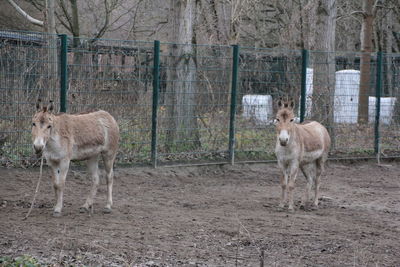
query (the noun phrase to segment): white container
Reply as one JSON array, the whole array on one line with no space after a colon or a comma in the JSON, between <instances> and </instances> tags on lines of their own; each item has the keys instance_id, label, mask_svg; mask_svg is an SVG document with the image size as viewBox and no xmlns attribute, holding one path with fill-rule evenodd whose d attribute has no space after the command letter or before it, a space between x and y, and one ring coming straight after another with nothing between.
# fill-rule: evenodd
<instances>
[{"instance_id":1,"label":"white container","mask_svg":"<svg viewBox=\"0 0 400 267\"><path fill-rule=\"evenodd\" d=\"M249 119L253 119L257 122L263 124L270 124L273 120L273 101L271 95L244 95L242 99L243 117Z\"/></svg>"}]
</instances>

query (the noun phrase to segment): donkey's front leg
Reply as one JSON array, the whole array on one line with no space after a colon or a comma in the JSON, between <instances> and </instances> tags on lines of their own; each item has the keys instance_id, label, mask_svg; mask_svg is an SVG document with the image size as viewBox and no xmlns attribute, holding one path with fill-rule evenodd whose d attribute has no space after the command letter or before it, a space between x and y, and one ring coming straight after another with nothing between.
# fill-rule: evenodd
<instances>
[{"instance_id":1,"label":"donkey's front leg","mask_svg":"<svg viewBox=\"0 0 400 267\"><path fill-rule=\"evenodd\" d=\"M55 207L54 206L53 216L58 217L61 215L61 211L63 207L63 193L65 185L65 182L67 174L69 167L70 161L66 159L58 161L55 161L49 160L49 165L51 166L53 173L53 184L55 192L56 200L57 201Z\"/></svg>"},{"instance_id":2,"label":"donkey's front leg","mask_svg":"<svg viewBox=\"0 0 400 267\"><path fill-rule=\"evenodd\" d=\"M280 183L281 181L281 197L279 205L280 206L278 207L283 209L285 206L287 193L287 189L288 175L287 175L284 170L283 173L281 176Z\"/></svg>"},{"instance_id":3,"label":"donkey's front leg","mask_svg":"<svg viewBox=\"0 0 400 267\"><path fill-rule=\"evenodd\" d=\"M298 165L294 165L288 170L290 173L287 186L288 190L288 200L289 204L288 209L290 211L294 211L294 202L293 197L295 185L295 181L298 173Z\"/></svg>"}]
</instances>

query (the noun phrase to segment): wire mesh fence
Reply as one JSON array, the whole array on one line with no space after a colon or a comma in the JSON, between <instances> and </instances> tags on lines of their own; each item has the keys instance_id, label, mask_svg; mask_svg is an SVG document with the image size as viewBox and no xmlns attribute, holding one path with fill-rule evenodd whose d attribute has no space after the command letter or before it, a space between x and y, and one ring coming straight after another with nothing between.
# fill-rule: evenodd
<instances>
[{"instance_id":1,"label":"wire mesh fence","mask_svg":"<svg viewBox=\"0 0 400 267\"><path fill-rule=\"evenodd\" d=\"M375 135L374 128L375 117L368 114L368 110L372 111L375 107L368 98L373 98L375 92L376 54L371 54L336 52L309 51L309 65L313 67L309 70L308 77L311 83L306 94L308 98L306 117L310 119L319 121L326 126L331 137L332 141L332 154L336 157L359 157L374 156ZM362 80L360 68L368 66L366 79L364 80L365 91L360 90L362 86ZM365 114L359 111L360 104L364 102L367 108L366 113L366 118L360 116ZM363 61L360 60L366 55L368 55L367 59ZM365 122L359 120L364 118Z\"/></svg>"},{"instance_id":2,"label":"wire mesh fence","mask_svg":"<svg viewBox=\"0 0 400 267\"><path fill-rule=\"evenodd\" d=\"M238 102L236 113L237 121L235 136L235 153L237 161L248 161L259 160L266 161L275 159L274 153L276 137L274 123L276 107L274 104L275 100L281 97L292 96L298 107L301 83L301 51L275 51L271 49L258 49L245 47L240 49L239 80L239 87L237 96ZM296 109L296 113L300 110Z\"/></svg>"},{"instance_id":3,"label":"wire mesh fence","mask_svg":"<svg viewBox=\"0 0 400 267\"><path fill-rule=\"evenodd\" d=\"M20 163L26 165L34 161L30 135L31 123L30 123L35 107L34 105L38 98L46 99L50 98L55 100L55 105L58 109L59 90L58 84L59 80L58 69L58 63L60 43L58 37L53 35L21 32L0 31L0 159L3 164Z\"/></svg>"},{"instance_id":4,"label":"wire mesh fence","mask_svg":"<svg viewBox=\"0 0 400 267\"><path fill-rule=\"evenodd\" d=\"M229 121L230 86L232 54L232 48L227 46L184 45L167 43L162 45L162 49L160 53L160 85L161 83L158 113L158 123L157 134L158 144L157 148L158 161L171 163L184 162L225 161L227 157L228 145Z\"/></svg>"},{"instance_id":5,"label":"wire mesh fence","mask_svg":"<svg viewBox=\"0 0 400 267\"><path fill-rule=\"evenodd\" d=\"M380 122L378 131L379 133L379 138L378 142L379 146L379 154L385 157L392 156L398 156L400 149L400 75L400 54L383 54L382 75L382 85L380 101Z\"/></svg>"},{"instance_id":6,"label":"wire mesh fence","mask_svg":"<svg viewBox=\"0 0 400 267\"><path fill-rule=\"evenodd\" d=\"M87 112L100 109L110 112L118 121L120 129L120 149L117 157L119 162L130 163L128 162L144 163L150 161L151 131L152 90L153 46L152 42L143 42L99 39L76 38L68 40L68 79L67 102L67 112L72 113Z\"/></svg>"},{"instance_id":7,"label":"wire mesh fence","mask_svg":"<svg viewBox=\"0 0 400 267\"><path fill-rule=\"evenodd\" d=\"M391 157L400 155L399 127L400 121L400 54L337 52L264 49L248 47L211 45L188 45L168 43L79 38L24 32L0 31L0 93L1 97L0 124L0 151L2 164L28 165L36 162L31 149L30 132L30 120L35 110L34 104L39 97L45 100L54 100L56 107L69 113L87 112L99 109L109 111L117 120L120 126L121 138L118 163L181 164L262 161L274 161L275 133L274 123L275 103L279 97L292 97L295 103L295 111L299 123L308 120L316 120L327 126L333 141L330 157L337 158L372 157L377 155Z\"/></svg>"}]
</instances>

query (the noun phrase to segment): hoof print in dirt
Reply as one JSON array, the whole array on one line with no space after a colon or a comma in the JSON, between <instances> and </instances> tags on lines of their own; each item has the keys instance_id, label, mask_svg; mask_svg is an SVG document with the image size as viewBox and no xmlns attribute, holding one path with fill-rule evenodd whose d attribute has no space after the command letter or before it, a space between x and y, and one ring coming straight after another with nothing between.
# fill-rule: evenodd
<instances>
[{"instance_id":1,"label":"hoof print in dirt","mask_svg":"<svg viewBox=\"0 0 400 267\"><path fill-rule=\"evenodd\" d=\"M318 207L313 205L300 205L300 208L299 209L304 211L307 212L318 210Z\"/></svg>"},{"instance_id":2,"label":"hoof print in dirt","mask_svg":"<svg viewBox=\"0 0 400 267\"><path fill-rule=\"evenodd\" d=\"M56 218L61 217L61 212L53 212L52 216L53 214L53 218L54 216Z\"/></svg>"}]
</instances>

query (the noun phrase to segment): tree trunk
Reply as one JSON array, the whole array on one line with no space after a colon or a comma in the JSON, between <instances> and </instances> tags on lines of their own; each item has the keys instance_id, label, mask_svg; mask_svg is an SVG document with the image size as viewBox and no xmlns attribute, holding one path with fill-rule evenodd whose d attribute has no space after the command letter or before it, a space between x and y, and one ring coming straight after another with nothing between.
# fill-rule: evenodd
<instances>
[{"instance_id":1,"label":"tree trunk","mask_svg":"<svg viewBox=\"0 0 400 267\"><path fill-rule=\"evenodd\" d=\"M57 53L58 51L57 44L58 38L56 34L55 15L55 5L54 0L47 0L46 5L47 31L50 34L49 39L49 53L48 74L50 78L50 81L54 81L58 80L56 79L58 72L58 57Z\"/></svg>"},{"instance_id":2,"label":"tree trunk","mask_svg":"<svg viewBox=\"0 0 400 267\"><path fill-rule=\"evenodd\" d=\"M73 47L79 47L80 43L80 33L79 14L77 0L70 0L71 7L72 29L73 39ZM80 53L75 52L74 55L74 64L80 65L82 56Z\"/></svg>"},{"instance_id":3,"label":"tree trunk","mask_svg":"<svg viewBox=\"0 0 400 267\"><path fill-rule=\"evenodd\" d=\"M334 100L335 78L335 42L336 20L337 9L336 0L317 0L314 16L315 21L315 39L315 52L310 55L312 55L313 69L313 84L312 107L312 119L318 121L326 126L331 137L332 144L332 148L335 148L334 116L334 111L333 106Z\"/></svg>"},{"instance_id":4,"label":"tree trunk","mask_svg":"<svg viewBox=\"0 0 400 267\"><path fill-rule=\"evenodd\" d=\"M358 124L364 124L368 123L369 90L370 86L370 78L371 74L370 69L370 64L372 48L373 24L374 17L373 14L373 4L374 0L363 0L363 18L361 32L361 48L360 75L359 99L358 114Z\"/></svg>"},{"instance_id":5,"label":"tree trunk","mask_svg":"<svg viewBox=\"0 0 400 267\"><path fill-rule=\"evenodd\" d=\"M312 110L312 115L313 119L325 124L333 137L333 100L335 84L335 41L336 19L336 14L337 12L335 0L318 0L315 12L316 27L315 38L315 48L316 52L313 53L313 91L313 95L312 99L313 103Z\"/></svg>"},{"instance_id":6,"label":"tree trunk","mask_svg":"<svg viewBox=\"0 0 400 267\"><path fill-rule=\"evenodd\" d=\"M385 63L384 65L385 69L384 70L385 77L384 82L385 87L387 88L387 92L389 96L393 96L393 86L392 82L393 76L392 72L393 72L392 68L393 68L392 54L393 38L393 10L389 9L383 21L384 23L382 26L382 36L384 36L384 50L387 54L385 58L386 65Z\"/></svg>"},{"instance_id":7,"label":"tree trunk","mask_svg":"<svg viewBox=\"0 0 400 267\"><path fill-rule=\"evenodd\" d=\"M219 44L228 45L230 41L231 13L230 5L227 1L223 1L213 0L206 1L202 0L204 1L199 1L199 6L200 10L198 10L203 18L204 22L203 29L204 36L201 36L205 39L199 39L200 42L215 43ZM201 26L196 29L198 31Z\"/></svg>"},{"instance_id":8,"label":"tree trunk","mask_svg":"<svg viewBox=\"0 0 400 267\"><path fill-rule=\"evenodd\" d=\"M194 82L196 79L195 49L192 45L195 38L194 31L196 0L171 0L171 17L173 29L170 41L177 44L170 45L168 68L167 73L167 93L166 98L168 111L167 112L169 119L167 135L167 151L179 151L196 148L200 145L197 121L195 108L196 102L196 88Z\"/></svg>"}]
</instances>

